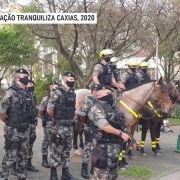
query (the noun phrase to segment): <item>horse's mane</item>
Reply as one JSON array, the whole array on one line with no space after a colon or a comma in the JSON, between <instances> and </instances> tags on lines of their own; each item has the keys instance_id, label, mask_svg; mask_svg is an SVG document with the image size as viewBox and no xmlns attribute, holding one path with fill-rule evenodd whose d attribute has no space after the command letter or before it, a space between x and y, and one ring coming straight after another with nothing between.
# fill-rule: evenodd
<instances>
[{"instance_id":1,"label":"horse's mane","mask_svg":"<svg viewBox=\"0 0 180 180\"><path fill-rule=\"evenodd\" d=\"M128 88L124 90L123 91L123 92L131 90L141 86L145 84L151 83L152 82L156 82L156 80L153 80L149 81L135 85Z\"/></svg>"}]
</instances>

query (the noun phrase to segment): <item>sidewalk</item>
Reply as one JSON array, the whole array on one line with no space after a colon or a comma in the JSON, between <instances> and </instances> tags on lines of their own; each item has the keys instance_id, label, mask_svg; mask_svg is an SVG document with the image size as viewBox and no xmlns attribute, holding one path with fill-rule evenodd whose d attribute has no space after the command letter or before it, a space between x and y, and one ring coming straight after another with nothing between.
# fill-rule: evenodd
<instances>
[{"instance_id":1,"label":"sidewalk","mask_svg":"<svg viewBox=\"0 0 180 180\"><path fill-rule=\"evenodd\" d=\"M175 169L170 171L163 174L160 174L162 175L155 178L151 178L150 180L180 180L180 167L178 167Z\"/></svg>"}]
</instances>

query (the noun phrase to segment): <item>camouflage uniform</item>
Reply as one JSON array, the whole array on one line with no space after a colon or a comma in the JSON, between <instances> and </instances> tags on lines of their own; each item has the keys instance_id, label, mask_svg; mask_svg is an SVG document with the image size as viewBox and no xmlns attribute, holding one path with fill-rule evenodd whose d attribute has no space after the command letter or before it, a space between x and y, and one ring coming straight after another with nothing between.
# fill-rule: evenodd
<instances>
[{"instance_id":1,"label":"camouflage uniform","mask_svg":"<svg viewBox=\"0 0 180 180\"><path fill-rule=\"evenodd\" d=\"M108 139L107 138L108 143L103 142L101 141L102 135L101 133L99 135L99 132L102 132L101 130L104 126L108 124L108 118L105 110L101 105L101 107L95 103L94 106L91 107L88 113L89 118L91 121L93 125L92 126L93 132L97 141L97 143L96 147L106 147L107 151L107 166L103 168L98 168L95 166L94 170L94 174L92 180L115 180L118 176L118 157L120 150L119 142L115 143L115 140L112 144L111 141ZM115 139L119 141L120 138L113 135L112 135ZM104 132L102 133L107 134L108 136L108 134ZM94 127L95 128L95 132L94 129ZM98 131L96 131L97 130L98 128Z\"/></svg>"},{"instance_id":2,"label":"camouflage uniform","mask_svg":"<svg viewBox=\"0 0 180 180\"><path fill-rule=\"evenodd\" d=\"M48 155L48 149L51 144L51 137L52 135L50 131L52 128L52 121L49 117L49 120L45 119L43 120L46 121L41 123L43 123L44 133L44 138L42 143L42 147L41 149L42 155ZM45 112L46 110L49 98L49 95L45 95L47 96L44 96L39 106L39 110Z\"/></svg>"},{"instance_id":3,"label":"camouflage uniform","mask_svg":"<svg viewBox=\"0 0 180 180\"><path fill-rule=\"evenodd\" d=\"M0 105L0 113L6 113L8 117L5 122L4 133L5 141L5 145L4 147L6 152L2 162L2 168L1 177L6 180L8 179L12 164L15 162L17 163L18 171L17 175L19 180L20 179L26 179L27 176L26 167L28 155L28 146L29 126L28 117L30 114L28 105L26 97L27 97L26 92L26 91L22 89L19 85L15 84L15 85L9 88L5 93L2 98Z\"/></svg>"},{"instance_id":4,"label":"camouflage uniform","mask_svg":"<svg viewBox=\"0 0 180 180\"><path fill-rule=\"evenodd\" d=\"M61 158L61 162L62 168L68 168L70 163L70 151L72 147L73 131L72 121L75 114L75 106L74 109L74 114L65 109L60 109L63 107L58 107L58 102L61 102L64 98L64 94L68 94L69 93L74 94L74 98L75 97L75 93L64 88L60 88L56 90L55 90L52 92L48 102L47 108L54 110L56 124L57 132L54 132L56 133L52 135L52 143L50 149L50 163L51 167L57 168L58 167L59 159L59 155ZM61 119L64 115L66 116L67 115L71 116L71 119ZM59 117L59 116L55 114L58 114L58 111L62 113L62 116ZM56 109L57 107L57 111Z\"/></svg>"},{"instance_id":5,"label":"camouflage uniform","mask_svg":"<svg viewBox=\"0 0 180 180\"><path fill-rule=\"evenodd\" d=\"M32 158L33 156L33 145L35 141L36 137L36 130L37 122L36 118L37 116L36 101L36 96L31 92L29 91L27 92L28 96L28 100L30 101L28 101L30 109L30 119L29 134L29 158Z\"/></svg>"},{"instance_id":6,"label":"camouflage uniform","mask_svg":"<svg viewBox=\"0 0 180 180\"><path fill-rule=\"evenodd\" d=\"M82 163L88 164L89 163L89 159L91 155L91 149L93 137L92 130L90 126L90 122L88 122L89 120L87 117L87 115L88 111L93 104L95 100L96 101L97 100L95 96L88 96L83 102L79 110L78 114L81 116L86 116L86 125L84 133L85 135L85 145L83 154L82 159ZM86 130L87 128L87 132Z\"/></svg>"}]
</instances>

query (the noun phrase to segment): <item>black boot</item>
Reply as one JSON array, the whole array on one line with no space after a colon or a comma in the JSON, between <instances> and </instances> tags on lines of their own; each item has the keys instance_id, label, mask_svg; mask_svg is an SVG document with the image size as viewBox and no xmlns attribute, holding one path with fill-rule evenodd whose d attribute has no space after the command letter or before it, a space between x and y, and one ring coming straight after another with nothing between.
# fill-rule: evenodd
<instances>
[{"instance_id":1,"label":"black boot","mask_svg":"<svg viewBox=\"0 0 180 180\"><path fill-rule=\"evenodd\" d=\"M47 159L47 155L43 155L42 158L43 160L41 165L46 168L50 168L50 165Z\"/></svg>"},{"instance_id":2,"label":"black boot","mask_svg":"<svg viewBox=\"0 0 180 180\"><path fill-rule=\"evenodd\" d=\"M32 165L31 158L29 158L28 161L27 165L27 169L28 171L37 172L39 171L37 168Z\"/></svg>"},{"instance_id":3,"label":"black boot","mask_svg":"<svg viewBox=\"0 0 180 180\"><path fill-rule=\"evenodd\" d=\"M52 167L51 169L51 173L50 178L49 180L59 180L57 176L57 169Z\"/></svg>"},{"instance_id":4,"label":"black boot","mask_svg":"<svg viewBox=\"0 0 180 180\"><path fill-rule=\"evenodd\" d=\"M11 174L15 176L19 175L18 174L18 171L16 167L16 162L14 162L11 167Z\"/></svg>"},{"instance_id":5,"label":"black boot","mask_svg":"<svg viewBox=\"0 0 180 180\"><path fill-rule=\"evenodd\" d=\"M62 168L62 173L61 180L79 180L79 179L74 177L69 173L69 169L67 168Z\"/></svg>"},{"instance_id":6,"label":"black boot","mask_svg":"<svg viewBox=\"0 0 180 180\"><path fill-rule=\"evenodd\" d=\"M90 174L94 175L92 174L94 174L94 167L95 166L91 165Z\"/></svg>"},{"instance_id":7,"label":"black boot","mask_svg":"<svg viewBox=\"0 0 180 180\"><path fill-rule=\"evenodd\" d=\"M26 178L20 179L18 177L18 180L26 180Z\"/></svg>"},{"instance_id":8,"label":"black boot","mask_svg":"<svg viewBox=\"0 0 180 180\"><path fill-rule=\"evenodd\" d=\"M89 179L88 170L88 165L84 163L82 163L81 176L86 179Z\"/></svg>"}]
</instances>

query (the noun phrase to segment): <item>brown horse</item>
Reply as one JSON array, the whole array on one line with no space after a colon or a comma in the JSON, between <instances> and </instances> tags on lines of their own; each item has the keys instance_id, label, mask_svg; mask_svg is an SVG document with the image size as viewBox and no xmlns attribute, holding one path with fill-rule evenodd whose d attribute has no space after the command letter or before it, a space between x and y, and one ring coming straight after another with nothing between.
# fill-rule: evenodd
<instances>
[{"instance_id":1,"label":"brown horse","mask_svg":"<svg viewBox=\"0 0 180 180\"><path fill-rule=\"evenodd\" d=\"M77 152L77 155L81 155L81 154L78 150L78 134L79 136L79 147L82 148L84 147L83 142L83 134L82 127L84 126L83 122L81 122L78 116L78 113L82 103L87 96L91 95L91 91L87 89L80 89L75 91L76 95L76 106L75 117L74 119L78 121L77 126L78 127L74 129L74 136L73 143L73 147L75 150L75 155Z\"/></svg>"},{"instance_id":2,"label":"brown horse","mask_svg":"<svg viewBox=\"0 0 180 180\"><path fill-rule=\"evenodd\" d=\"M142 114L143 118L140 119L139 124L143 125L142 126L141 145L141 152L142 156L146 156L146 154L144 150L145 141L148 128L149 126L150 128L151 142L152 146L152 150L156 156L160 156L160 151L159 153L160 147L159 145L160 131L163 119L169 116L168 115L167 113L156 112L158 111L156 110L160 108L159 105L150 100L150 101L153 106L155 110L144 107L142 110ZM169 93L170 98L173 103L180 103L180 92L179 81L178 81L174 84L175 83L165 84ZM148 104L147 105L148 107Z\"/></svg>"},{"instance_id":3,"label":"brown horse","mask_svg":"<svg viewBox=\"0 0 180 180\"><path fill-rule=\"evenodd\" d=\"M172 103L169 97L169 93L167 91L164 87L162 82L162 78L161 77L159 81L154 81L138 85L138 86L130 88L123 92L121 97L120 98L123 102L129 106L134 112L138 113L150 98L157 102L161 107L164 112L168 112L171 107L172 107ZM132 135L133 135L137 124L139 120L139 118L135 117L128 109L117 101L117 107L124 113L125 117L125 123L127 127L131 129L131 131ZM89 95L91 95L90 91L86 89L75 90L76 96L76 114L77 114L80 107L84 99ZM77 119L78 116L76 115L76 119Z\"/></svg>"}]
</instances>

